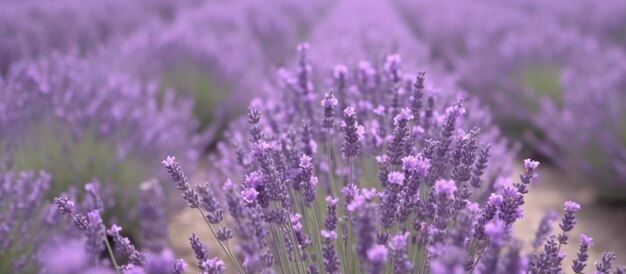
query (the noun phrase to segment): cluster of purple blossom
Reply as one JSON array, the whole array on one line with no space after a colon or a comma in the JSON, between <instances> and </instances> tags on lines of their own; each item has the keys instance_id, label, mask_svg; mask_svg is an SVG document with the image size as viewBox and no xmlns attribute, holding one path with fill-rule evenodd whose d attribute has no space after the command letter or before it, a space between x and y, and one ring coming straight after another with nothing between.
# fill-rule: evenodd
<instances>
[{"instance_id":1,"label":"cluster of purple blossom","mask_svg":"<svg viewBox=\"0 0 626 274\"><path fill-rule=\"evenodd\" d=\"M462 100L443 106L427 89L431 87L424 72L417 73L407 86L398 55L389 56L381 67L370 65L368 73L363 73L363 65L351 70L340 64L331 78L332 89L321 97L314 85L312 67L305 56L307 45L300 45L301 58L293 77L285 70L280 72L281 90L262 100L253 101L245 118L233 123L210 161L219 172L213 172L212 183L192 186L175 157L167 157L163 163L189 207L198 210L226 256L217 269L194 234L192 248L198 260L196 267L207 273L223 273L226 264L241 273L560 273L567 267L580 274L589 263L587 253L592 240L583 234L578 256L570 263L565 260L561 247L568 244L580 205L566 201L559 232L552 232L553 214L544 220L533 243L538 249L528 254L522 252L520 241L514 238L512 225L523 216L524 197L537 177L538 162L526 160L518 182L485 176L485 171L497 165L506 155L491 155L489 146L477 128L463 130L472 122L471 109L466 109ZM595 266L598 273L613 273L614 253L606 253ZM624 269L617 267L614 273L624 273Z\"/></svg>"},{"instance_id":2,"label":"cluster of purple blossom","mask_svg":"<svg viewBox=\"0 0 626 274\"><path fill-rule=\"evenodd\" d=\"M575 1L540 1L526 0L503 3L496 1L467 1L445 0L441 1L397 1L398 9L423 43L430 45L432 58L445 64L450 72L458 75L460 85L489 105L502 128L517 138L521 137L533 150L569 171L579 170L588 176L586 181L593 181L595 187L605 192L624 192L626 173L626 97L622 95L626 79L626 53L620 40L623 36L624 4L615 2Z\"/></svg>"},{"instance_id":3,"label":"cluster of purple blossom","mask_svg":"<svg viewBox=\"0 0 626 274\"><path fill-rule=\"evenodd\" d=\"M246 117L233 122L210 159L215 169L208 183L192 185L175 157L167 157L162 163L190 208L199 211L225 258L211 257L203 241L194 233L189 240L197 262L191 267L205 273L225 273L227 266L240 273L464 273L560 273L568 265L560 248L569 242L580 206L572 201L565 204L559 233L552 233L553 214L547 215L534 240L535 251L524 255L519 241L514 238L512 225L521 217L524 198L537 176L538 162L526 160L518 183L510 180L511 147L483 115L479 105L459 94L432 91L436 89L423 71L413 75L403 73L400 56L391 54L380 67L362 60L352 69L345 65L337 65L329 79L317 81L307 56L308 44L298 46L300 57L295 71L281 70L274 93L252 102ZM38 269L43 273L185 273L184 260L176 259L167 244L165 196L157 180L141 184L137 209L125 208L139 218L141 232L131 239L114 221L102 217L113 205L98 182L85 184L84 193L74 188L56 198L53 205L39 205L51 179L49 175L24 172L17 175L8 172L3 178L2 196L11 198L2 220L16 220L3 225L2 233L26 236L18 238L31 244L7 241L8 259L2 268L16 273L24 269ZM571 263L571 270L580 273L586 268L591 239L583 234L578 255ZM615 254L607 252L595 266L598 273L611 273ZM51 232L44 238L29 230L45 228ZM322 95L319 90L320 83L330 83L330 90ZM60 257L58 250L75 255ZM623 268L615 268L615 273L623 273Z\"/></svg>"}]
</instances>

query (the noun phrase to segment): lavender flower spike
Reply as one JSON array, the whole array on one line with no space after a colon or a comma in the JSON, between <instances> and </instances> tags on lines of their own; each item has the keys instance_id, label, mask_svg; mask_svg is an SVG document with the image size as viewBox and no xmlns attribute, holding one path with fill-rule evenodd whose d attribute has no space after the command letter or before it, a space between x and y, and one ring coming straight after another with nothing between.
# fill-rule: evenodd
<instances>
[{"instance_id":1,"label":"lavender flower spike","mask_svg":"<svg viewBox=\"0 0 626 274\"><path fill-rule=\"evenodd\" d=\"M166 168L168 172L176 184L177 188L183 192L182 197L187 201L190 208L199 208L200 204L200 198L196 191L190 185L179 163L175 159L175 157L169 156L161 162Z\"/></svg>"},{"instance_id":2,"label":"lavender flower spike","mask_svg":"<svg viewBox=\"0 0 626 274\"><path fill-rule=\"evenodd\" d=\"M564 215L561 222L560 227L562 229L563 233L559 235L558 239L560 244L566 244L569 237L566 233L573 229L576 223L576 219L574 214L580 209L580 205L576 203L571 201L564 202Z\"/></svg>"},{"instance_id":3,"label":"lavender flower spike","mask_svg":"<svg viewBox=\"0 0 626 274\"><path fill-rule=\"evenodd\" d=\"M334 95L333 91L332 90L327 93L321 103L321 104L324 108L324 117L322 127L328 129L332 128L333 127L335 112L335 107L337 106L338 102L337 98Z\"/></svg>"},{"instance_id":4,"label":"lavender flower spike","mask_svg":"<svg viewBox=\"0 0 626 274\"><path fill-rule=\"evenodd\" d=\"M582 234L581 237L579 250L577 254L577 258L573 261L572 270L577 274L583 273L583 271L587 264L586 263L588 259L589 255L588 254L588 249L593 243L592 238L587 236L587 235Z\"/></svg>"},{"instance_id":5,"label":"lavender flower spike","mask_svg":"<svg viewBox=\"0 0 626 274\"><path fill-rule=\"evenodd\" d=\"M344 111L344 121L342 125L345 134L344 141L342 148L342 152L345 158L350 158L354 157L358 155L360 146L359 142L363 139L364 132L364 127L358 124L357 117L355 109L351 107L347 107Z\"/></svg>"}]
</instances>

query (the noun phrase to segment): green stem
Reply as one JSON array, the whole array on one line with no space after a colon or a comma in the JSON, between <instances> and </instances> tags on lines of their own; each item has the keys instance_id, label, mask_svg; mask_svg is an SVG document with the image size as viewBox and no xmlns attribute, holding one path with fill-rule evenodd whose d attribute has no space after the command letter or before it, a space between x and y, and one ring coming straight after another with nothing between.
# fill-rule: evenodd
<instances>
[{"instance_id":1,"label":"green stem","mask_svg":"<svg viewBox=\"0 0 626 274\"><path fill-rule=\"evenodd\" d=\"M237 271L244 274L246 273L239 263L238 262L234 257L226 248L221 241L220 242L215 231L201 208L197 208L203 217L215 239L216 239L218 243L222 249L227 255L229 259L237 269Z\"/></svg>"},{"instance_id":2,"label":"green stem","mask_svg":"<svg viewBox=\"0 0 626 274\"><path fill-rule=\"evenodd\" d=\"M109 255L112 263L116 271L116 273L120 274L121 273L120 270L119 265L118 265L114 255L113 251L109 242L106 236L105 235L104 240L105 244Z\"/></svg>"},{"instance_id":3,"label":"green stem","mask_svg":"<svg viewBox=\"0 0 626 274\"><path fill-rule=\"evenodd\" d=\"M273 240L273 241L279 260L282 273L285 273L285 271L283 259L281 255L283 253L282 249L279 249L278 244L278 240L275 234L275 227L272 223L272 225L270 225L270 230Z\"/></svg>"},{"instance_id":4,"label":"green stem","mask_svg":"<svg viewBox=\"0 0 626 274\"><path fill-rule=\"evenodd\" d=\"M327 146L328 169L329 185L332 198L336 198L336 196L334 188L335 188L333 180L333 173L334 175L332 164L332 151L330 135L330 128L328 128L326 132Z\"/></svg>"},{"instance_id":5,"label":"green stem","mask_svg":"<svg viewBox=\"0 0 626 274\"><path fill-rule=\"evenodd\" d=\"M321 242L320 237L321 239L319 226L318 224L318 220L316 215L315 208L311 208L311 209L313 213L314 222L316 230L315 236L317 240L317 250L319 255L318 260L319 261L323 260L322 259Z\"/></svg>"}]
</instances>

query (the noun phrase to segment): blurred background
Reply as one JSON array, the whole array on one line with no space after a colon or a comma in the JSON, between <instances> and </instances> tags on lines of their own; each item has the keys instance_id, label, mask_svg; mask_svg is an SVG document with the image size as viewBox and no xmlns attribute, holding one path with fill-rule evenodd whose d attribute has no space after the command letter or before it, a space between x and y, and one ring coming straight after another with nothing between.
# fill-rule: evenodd
<instances>
[{"instance_id":1,"label":"blurred background","mask_svg":"<svg viewBox=\"0 0 626 274\"><path fill-rule=\"evenodd\" d=\"M0 171L1 175L0 210L8 211L15 194L32 193L29 207L17 218L23 221L48 214L43 205L62 192L78 192L88 183L97 185L111 209L104 216L125 226L131 238L141 238L135 212L146 181L163 183L170 233L169 242L178 256L193 256L187 246L187 238L203 221L183 211L159 161L173 154L195 179L211 178L210 154L214 152L228 123L245 112L252 97L271 93L283 67L294 68L298 61L297 45L303 42L310 44L310 58L315 76L327 79L337 63L356 68L361 60L381 61L389 54L400 53L405 71L426 70L439 86L466 91L470 99L487 107L498 129L514 144L507 149L516 156L512 167L519 167L522 159L530 157L541 161L540 179L525 206L525 217L517 230L523 239L530 241L547 209L559 209L565 200L575 200L583 204L577 228L595 238L591 261L597 260L600 250L617 251L619 264L626 264L626 238L621 231L626 223L626 1L620 0L504 0L306 0L273 0L269 1L227 0L111 0L83 1L79 0L25 1L0 0ZM34 248L39 237L27 236L27 244L2 243L6 250L0 263L5 265ZM2 216L4 238L37 234L38 226L8 225L16 216ZM315 86L320 95L332 86L322 81ZM569 245L568 255L573 256L577 245Z\"/></svg>"}]
</instances>

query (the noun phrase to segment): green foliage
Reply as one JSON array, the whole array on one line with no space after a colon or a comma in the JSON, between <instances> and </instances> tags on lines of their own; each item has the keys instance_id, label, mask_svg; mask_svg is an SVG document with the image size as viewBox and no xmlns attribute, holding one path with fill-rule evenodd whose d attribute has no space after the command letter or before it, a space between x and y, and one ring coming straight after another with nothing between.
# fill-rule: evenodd
<instances>
[{"instance_id":1,"label":"green foliage","mask_svg":"<svg viewBox=\"0 0 626 274\"><path fill-rule=\"evenodd\" d=\"M146 170L138 159L132 156L127 156L122 159L118 159L116 146L99 137L93 132L87 133L78 138L72 135L68 127L59 123L53 124L41 124L33 129L11 155L14 170L44 170L51 174L53 179L47 196L49 200L73 186L82 190L84 184L95 179L102 183L103 191L110 189L114 190L115 205L109 212L105 212L104 217L106 221L111 216L129 216L121 213L127 212L128 208L135 208L138 184L153 174L143 174ZM139 229L132 219L120 220L120 224L131 230Z\"/></svg>"},{"instance_id":2,"label":"green foliage","mask_svg":"<svg viewBox=\"0 0 626 274\"><path fill-rule=\"evenodd\" d=\"M521 78L523 85L531 90L539 97L548 97L554 104L560 108L563 106L563 88L560 81L560 70L558 66L552 65L540 65L536 66L531 66L522 71ZM537 102L531 102L531 107L536 110L539 107Z\"/></svg>"},{"instance_id":3,"label":"green foliage","mask_svg":"<svg viewBox=\"0 0 626 274\"><path fill-rule=\"evenodd\" d=\"M168 88L174 89L177 93L177 96L190 96L194 103L193 113L200 123L200 130L204 129L208 125L214 120L214 111L217 105L231 92L227 86L218 84L211 76L206 74L202 70L191 65L179 65L163 75L162 86L163 88L159 94L161 101L164 91Z\"/></svg>"}]
</instances>

